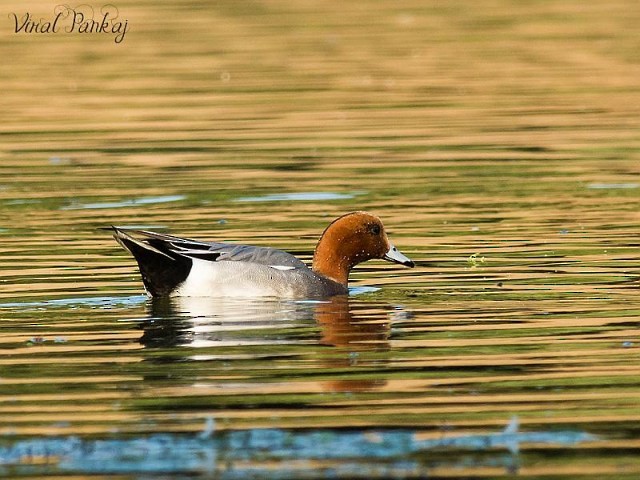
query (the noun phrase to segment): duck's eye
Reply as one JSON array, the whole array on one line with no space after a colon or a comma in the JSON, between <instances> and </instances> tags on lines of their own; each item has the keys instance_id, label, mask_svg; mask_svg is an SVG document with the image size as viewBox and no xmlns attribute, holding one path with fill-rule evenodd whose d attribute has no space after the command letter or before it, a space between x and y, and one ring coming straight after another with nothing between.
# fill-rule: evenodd
<instances>
[{"instance_id":1,"label":"duck's eye","mask_svg":"<svg viewBox=\"0 0 640 480\"><path fill-rule=\"evenodd\" d=\"M381 231L381 228L379 224L371 224L369 228L370 232L374 235L380 235Z\"/></svg>"}]
</instances>

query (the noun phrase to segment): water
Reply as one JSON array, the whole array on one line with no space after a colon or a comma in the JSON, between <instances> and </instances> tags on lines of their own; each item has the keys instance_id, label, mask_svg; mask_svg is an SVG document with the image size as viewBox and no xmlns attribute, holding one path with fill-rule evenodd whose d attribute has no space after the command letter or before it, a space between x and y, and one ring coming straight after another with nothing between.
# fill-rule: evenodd
<instances>
[{"instance_id":1,"label":"water","mask_svg":"<svg viewBox=\"0 0 640 480\"><path fill-rule=\"evenodd\" d=\"M3 104L0 115L0 472L4 477L111 478L368 478L473 477L637 478L640 473L639 201L639 68L636 29L640 12L630 0L587 5L582 2L407 2L294 3L176 2L162 6L124 0L116 6L131 28L120 45L102 34L13 34L10 22L1 29ZM310 261L317 237L334 217L359 208L381 215L394 243L418 264L413 270L374 260L355 269L349 296L326 301L148 300L133 262L101 227L118 224L196 238L275 246ZM48 4L28 5L32 15L50 15ZM7 11L26 12L23 2L12 2Z\"/></svg>"}]
</instances>

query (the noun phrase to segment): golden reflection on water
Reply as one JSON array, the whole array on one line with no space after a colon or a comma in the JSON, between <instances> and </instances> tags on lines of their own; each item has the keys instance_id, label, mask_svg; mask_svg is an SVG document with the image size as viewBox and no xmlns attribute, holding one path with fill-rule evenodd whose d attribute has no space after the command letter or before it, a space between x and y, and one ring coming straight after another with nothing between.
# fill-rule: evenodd
<instances>
[{"instance_id":1,"label":"golden reflection on water","mask_svg":"<svg viewBox=\"0 0 640 480\"><path fill-rule=\"evenodd\" d=\"M212 415L221 431L257 427L405 427L433 437L450 428L477 432L502 428L514 413L528 430L575 428L600 436L569 451L551 445L521 446L520 474L568 477L586 474L637 476L640 337L638 299L640 163L637 121L640 107L637 31L640 9L630 0L592 4L508 1L450 2L253 3L250 9L235 2L148 4L126 0L116 5L132 29L120 46L98 36L24 35L1 29L3 103L0 120L0 434L8 436L107 435L202 431L203 420ZM378 288L324 303L213 303L203 299L165 305L145 300L134 263L99 227L114 225L140 226L187 237L276 246L309 261L318 236L334 217L357 208L379 213L396 245L419 265L412 271L374 261L358 267L352 276L352 286ZM8 11L49 14L47 2L9 2ZM469 474L488 477L505 472L478 464ZM452 474L433 467L428 474Z\"/></svg>"}]
</instances>

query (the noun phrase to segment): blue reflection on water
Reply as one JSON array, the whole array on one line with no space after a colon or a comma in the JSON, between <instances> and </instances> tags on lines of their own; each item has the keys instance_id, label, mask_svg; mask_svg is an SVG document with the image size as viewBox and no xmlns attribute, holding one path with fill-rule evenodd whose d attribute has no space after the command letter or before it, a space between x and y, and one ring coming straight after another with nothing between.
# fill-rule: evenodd
<instances>
[{"instance_id":1,"label":"blue reflection on water","mask_svg":"<svg viewBox=\"0 0 640 480\"><path fill-rule=\"evenodd\" d=\"M37 308L62 307L79 307L83 306L104 308L133 307L143 304L149 300L149 297L145 295L134 295L130 296L109 296L87 297L78 297L43 300L20 302L8 302L0 303L0 308L32 309ZM381 288L366 286L349 287L349 292L350 296L355 296L364 294L377 292ZM319 300L296 300L294 303L304 304L305 303L317 303Z\"/></svg>"},{"instance_id":2,"label":"blue reflection on water","mask_svg":"<svg viewBox=\"0 0 640 480\"><path fill-rule=\"evenodd\" d=\"M237 202L259 202L282 201L323 201L349 199L353 198L363 193L359 192L345 193L325 192L300 192L296 193L269 194L261 196L249 197L242 197L235 200Z\"/></svg>"},{"instance_id":3,"label":"blue reflection on water","mask_svg":"<svg viewBox=\"0 0 640 480\"><path fill-rule=\"evenodd\" d=\"M640 187L640 184L636 183L590 183L586 188L593 189L634 189Z\"/></svg>"},{"instance_id":4,"label":"blue reflection on water","mask_svg":"<svg viewBox=\"0 0 640 480\"><path fill-rule=\"evenodd\" d=\"M409 456L430 450L447 451L483 451L506 450L516 455L523 443L569 446L597 439L592 435L578 431L556 431L518 432L518 420L514 418L504 430L496 433L455 435L450 433L436 439L420 439L413 430L311 430L256 429L216 432L213 419L208 421L204 431L198 435L182 435L160 434L144 437L119 439L41 438L4 442L4 446L0 446L0 474L4 467L28 467L30 472L38 468L47 471L55 470L92 473L136 473L203 472L223 474L220 478L243 478L263 474L278 478L320 478L315 461L337 461L332 467L334 475L378 476L382 473L399 472L427 473L423 457L419 460ZM508 469L513 467L513 459L502 466ZM34 465L28 459L35 459L43 466ZM295 459L295 467L290 466Z\"/></svg>"},{"instance_id":5,"label":"blue reflection on water","mask_svg":"<svg viewBox=\"0 0 640 480\"><path fill-rule=\"evenodd\" d=\"M37 301L0 303L0 308L30 309L37 308L62 307L82 307L82 306L103 308L107 309L112 308L137 306L146 302L148 297L144 295L132 295L134 296L116 297L111 296L99 297L83 297L65 298Z\"/></svg>"},{"instance_id":6,"label":"blue reflection on water","mask_svg":"<svg viewBox=\"0 0 640 480\"><path fill-rule=\"evenodd\" d=\"M61 207L61 210L101 209L120 208L153 204L173 202L184 200L187 197L183 195L169 195L167 196L144 197L135 199L131 199L113 202L104 202L79 204L75 203Z\"/></svg>"}]
</instances>

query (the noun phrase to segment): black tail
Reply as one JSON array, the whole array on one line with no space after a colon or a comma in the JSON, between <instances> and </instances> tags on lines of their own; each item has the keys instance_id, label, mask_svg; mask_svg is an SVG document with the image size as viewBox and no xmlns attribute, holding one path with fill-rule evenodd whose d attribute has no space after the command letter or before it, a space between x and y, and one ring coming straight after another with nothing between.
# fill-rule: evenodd
<instances>
[{"instance_id":1,"label":"black tail","mask_svg":"<svg viewBox=\"0 0 640 480\"><path fill-rule=\"evenodd\" d=\"M162 247L162 242L141 241L134 238L116 227L112 227L116 241L133 255L138 264L146 291L153 297L161 297L170 295L173 290L186 280L192 266L192 260Z\"/></svg>"}]
</instances>

